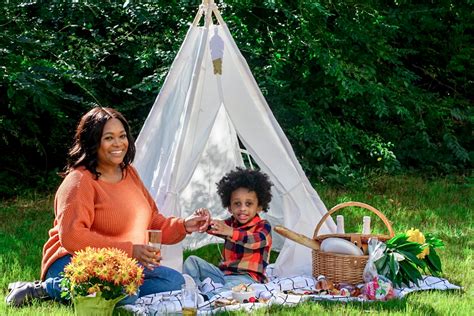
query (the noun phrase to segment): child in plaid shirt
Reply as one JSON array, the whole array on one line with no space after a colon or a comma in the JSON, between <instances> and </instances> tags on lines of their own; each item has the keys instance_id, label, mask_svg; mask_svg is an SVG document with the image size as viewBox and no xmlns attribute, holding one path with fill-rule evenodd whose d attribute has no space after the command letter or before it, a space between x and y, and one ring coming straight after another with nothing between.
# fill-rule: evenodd
<instances>
[{"instance_id":1,"label":"child in plaid shirt","mask_svg":"<svg viewBox=\"0 0 474 316\"><path fill-rule=\"evenodd\" d=\"M224 290L230 290L233 286L258 282L262 283L266 281L265 269L269 261L270 250L272 245L271 228L270 223L259 216L260 211L267 212L272 197L271 192L272 184L269 180L267 175L260 171L238 168L226 174L217 184L217 192L221 199L223 207L227 208L232 216L224 220L212 219L208 233L225 238L223 260L218 267L196 256L190 256L184 261L183 273L190 275L199 287L204 279L209 278L215 283L222 283L224 287L207 293L208 298Z\"/></svg>"}]
</instances>

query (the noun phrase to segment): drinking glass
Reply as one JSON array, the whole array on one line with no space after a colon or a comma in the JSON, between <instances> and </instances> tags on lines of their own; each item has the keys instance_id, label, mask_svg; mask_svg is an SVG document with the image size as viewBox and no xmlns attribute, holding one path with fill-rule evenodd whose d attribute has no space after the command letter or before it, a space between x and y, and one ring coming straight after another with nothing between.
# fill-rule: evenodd
<instances>
[{"instance_id":1,"label":"drinking glass","mask_svg":"<svg viewBox=\"0 0 474 316\"><path fill-rule=\"evenodd\" d=\"M153 247L157 256L161 256L161 249L162 235L162 231L160 230L147 230L148 244L148 245Z\"/></svg>"},{"instance_id":2,"label":"drinking glass","mask_svg":"<svg viewBox=\"0 0 474 316\"><path fill-rule=\"evenodd\" d=\"M185 285L182 285L181 293L182 299L182 312L183 316L193 316L197 315L198 290L196 286L192 286L184 284Z\"/></svg>"},{"instance_id":3,"label":"drinking glass","mask_svg":"<svg viewBox=\"0 0 474 316\"><path fill-rule=\"evenodd\" d=\"M147 230L148 241L148 245L149 245L157 249L158 252L161 248L162 236L162 231L160 230Z\"/></svg>"}]
</instances>

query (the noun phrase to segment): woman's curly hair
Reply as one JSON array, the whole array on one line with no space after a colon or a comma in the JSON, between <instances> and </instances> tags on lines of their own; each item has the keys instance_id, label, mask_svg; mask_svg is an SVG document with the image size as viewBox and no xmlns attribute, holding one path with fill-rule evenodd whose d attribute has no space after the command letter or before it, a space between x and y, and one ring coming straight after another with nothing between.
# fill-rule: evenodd
<instances>
[{"instance_id":1,"label":"woman's curly hair","mask_svg":"<svg viewBox=\"0 0 474 316\"><path fill-rule=\"evenodd\" d=\"M261 206L263 211L267 213L272 196L271 191L272 184L270 181L268 175L257 170L254 170L237 167L236 169L229 172L217 183L217 192L220 196L223 207L228 208L231 202L230 201L232 192L240 188L246 188L250 191L254 191L256 193L258 201L258 205Z\"/></svg>"}]
</instances>

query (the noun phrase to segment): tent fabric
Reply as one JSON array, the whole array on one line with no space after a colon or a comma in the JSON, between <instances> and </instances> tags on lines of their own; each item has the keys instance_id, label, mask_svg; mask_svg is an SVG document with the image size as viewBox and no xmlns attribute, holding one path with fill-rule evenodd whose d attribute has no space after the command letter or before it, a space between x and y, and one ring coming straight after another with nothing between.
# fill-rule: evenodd
<instances>
[{"instance_id":1,"label":"tent fabric","mask_svg":"<svg viewBox=\"0 0 474 316\"><path fill-rule=\"evenodd\" d=\"M208 207L214 218L225 218L230 214L222 206L216 191L216 183L226 173L237 166L244 166L239 144L239 139L261 170L268 174L274 185L269 212L262 215L274 225L282 225L312 238L316 225L327 210L305 175L286 136L273 115L250 70L212 0L208 5L201 6L170 69L169 73L137 139L137 154L134 164L161 211L164 215L187 217L195 208ZM274 249L281 251L275 264L275 272L280 276L298 275L302 274L311 275L311 249L282 238L274 233ZM183 248L196 248L219 240L206 234L195 234L189 236L179 245L162 247L163 264L181 270ZM335 224L330 220L321 228L321 233L335 232ZM220 24L214 26L210 17L213 12ZM197 22L202 14L205 18L205 26L199 26Z\"/></svg>"}]
</instances>

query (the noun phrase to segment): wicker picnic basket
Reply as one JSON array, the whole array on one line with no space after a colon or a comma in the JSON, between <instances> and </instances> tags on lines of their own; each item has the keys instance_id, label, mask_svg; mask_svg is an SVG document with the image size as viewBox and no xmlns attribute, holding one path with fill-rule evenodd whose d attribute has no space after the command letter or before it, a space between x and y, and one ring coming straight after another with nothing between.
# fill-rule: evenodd
<instances>
[{"instance_id":1,"label":"wicker picnic basket","mask_svg":"<svg viewBox=\"0 0 474 316\"><path fill-rule=\"evenodd\" d=\"M313 239L320 243L325 239L331 237L336 237L345 239L350 241L359 247L366 250L368 239L372 237L376 237L381 241L385 241L394 236L394 232L390 223L386 217L377 209L367 204L359 202L345 202L335 206L322 217L315 229ZM320 229L328 217L337 211L350 206L360 207L371 211L377 215L383 222L388 229L389 235L365 235L357 233L333 234L318 235ZM366 264L368 260L368 255L359 256L338 254L329 252L323 252L319 250L312 250L312 264L313 276L323 275L328 279L336 283L345 283L356 284L364 282L362 276Z\"/></svg>"}]
</instances>

